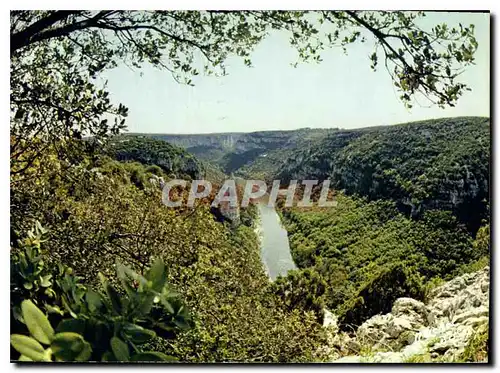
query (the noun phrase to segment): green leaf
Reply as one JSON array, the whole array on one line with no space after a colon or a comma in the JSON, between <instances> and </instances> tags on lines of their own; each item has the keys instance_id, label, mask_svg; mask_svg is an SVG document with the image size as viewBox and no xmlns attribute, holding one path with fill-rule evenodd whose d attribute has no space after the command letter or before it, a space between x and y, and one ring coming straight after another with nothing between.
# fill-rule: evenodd
<instances>
[{"instance_id":1,"label":"green leaf","mask_svg":"<svg viewBox=\"0 0 500 373\"><path fill-rule=\"evenodd\" d=\"M164 296L160 296L160 299L161 303L170 314L175 314L175 311L172 305Z\"/></svg>"},{"instance_id":2,"label":"green leaf","mask_svg":"<svg viewBox=\"0 0 500 373\"><path fill-rule=\"evenodd\" d=\"M88 344L81 335L73 332L63 332L55 335L51 345L51 349L55 356L58 361L75 361L77 357L84 352L89 348L85 345Z\"/></svg>"},{"instance_id":3,"label":"green leaf","mask_svg":"<svg viewBox=\"0 0 500 373\"><path fill-rule=\"evenodd\" d=\"M112 337L110 341L111 348L114 355L118 361L129 361L129 350L127 344L117 337Z\"/></svg>"},{"instance_id":4,"label":"green leaf","mask_svg":"<svg viewBox=\"0 0 500 373\"><path fill-rule=\"evenodd\" d=\"M88 361L90 358L92 354L92 349L91 345L87 342L85 340L84 345L84 347L78 356L76 356L75 361Z\"/></svg>"},{"instance_id":5,"label":"green leaf","mask_svg":"<svg viewBox=\"0 0 500 373\"><path fill-rule=\"evenodd\" d=\"M70 332L77 333L81 335L84 335L86 323L86 321L81 319L65 319L67 320L62 320L58 325L56 329L57 333Z\"/></svg>"},{"instance_id":6,"label":"green leaf","mask_svg":"<svg viewBox=\"0 0 500 373\"><path fill-rule=\"evenodd\" d=\"M103 353L101 357L101 361L106 362L112 362L117 360L111 351L107 351Z\"/></svg>"},{"instance_id":7,"label":"green leaf","mask_svg":"<svg viewBox=\"0 0 500 373\"><path fill-rule=\"evenodd\" d=\"M31 282L25 282L23 285L26 290L31 290L33 287L33 283Z\"/></svg>"},{"instance_id":8,"label":"green leaf","mask_svg":"<svg viewBox=\"0 0 500 373\"><path fill-rule=\"evenodd\" d=\"M37 307L29 300L24 300L21 305L22 310L23 318L29 331L32 336L40 342L44 344L49 345L54 337L54 331L48 319L42 311Z\"/></svg>"},{"instance_id":9,"label":"green leaf","mask_svg":"<svg viewBox=\"0 0 500 373\"><path fill-rule=\"evenodd\" d=\"M134 295L135 291L129 284L130 280L126 274L131 272L131 269L130 269L117 260L116 265L116 267L117 275L123 287L129 296Z\"/></svg>"},{"instance_id":10,"label":"green leaf","mask_svg":"<svg viewBox=\"0 0 500 373\"><path fill-rule=\"evenodd\" d=\"M12 347L22 355L34 361L45 361L46 357L44 348L39 342L32 338L27 336L17 334L13 334L10 339Z\"/></svg>"},{"instance_id":11,"label":"green leaf","mask_svg":"<svg viewBox=\"0 0 500 373\"><path fill-rule=\"evenodd\" d=\"M173 322L178 328L182 330L186 330L190 329L190 325L189 324L184 318L185 317L176 317L173 321Z\"/></svg>"},{"instance_id":12,"label":"green leaf","mask_svg":"<svg viewBox=\"0 0 500 373\"><path fill-rule=\"evenodd\" d=\"M40 276L40 285L43 287L48 287L52 285L52 282L50 280L52 277L52 275L50 274L44 276Z\"/></svg>"},{"instance_id":13,"label":"green leaf","mask_svg":"<svg viewBox=\"0 0 500 373\"><path fill-rule=\"evenodd\" d=\"M34 360L24 355L21 355L18 360L19 361L34 361Z\"/></svg>"},{"instance_id":14,"label":"green leaf","mask_svg":"<svg viewBox=\"0 0 500 373\"><path fill-rule=\"evenodd\" d=\"M166 361L171 362L178 361L178 359L172 356L167 355L160 352L150 351L147 351L133 355L130 361L140 362L151 361Z\"/></svg>"},{"instance_id":15,"label":"green leaf","mask_svg":"<svg viewBox=\"0 0 500 373\"><path fill-rule=\"evenodd\" d=\"M64 312L56 305L57 306L52 306L48 304L45 304L45 307L50 315L50 313L61 315L59 316L64 316Z\"/></svg>"},{"instance_id":16,"label":"green leaf","mask_svg":"<svg viewBox=\"0 0 500 373\"><path fill-rule=\"evenodd\" d=\"M102 302L101 295L94 291L90 289L85 293L85 298L91 312L93 312L101 308L103 304Z\"/></svg>"},{"instance_id":17,"label":"green leaf","mask_svg":"<svg viewBox=\"0 0 500 373\"><path fill-rule=\"evenodd\" d=\"M120 298L120 296L116 290L114 288L108 281L105 276L100 273L99 272L99 276L101 280L101 282L109 298L110 298L113 309L117 314L121 314L122 310L122 306Z\"/></svg>"},{"instance_id":18,"label":"green leaf","mask_svg":"<svg viewBox=\"0 0 500 373\"><path fill-rule=\"evenodd\" d=\"M22 323L24 323L23 317L22 316L22 312L19 306L13 306L12 308L12 312L14 319Z\"/></svg>"},{"instance_id":19,"label":"green leaf","mask_svg":"<svg viewBox=\"0 0 500 373\"><path fill-rule=\"evenodd\" d=\"M113 309L117 314L121 314L122 310L122 305L121 301L120 296L118 293L110 283L106 288L106 292L111 301Z\"/></svg>"},{"instance_id":20,"label":"green leaf","mask_svg":"<svg viewBox=\"0 0 500 373\"><path fill-rule=\"evenodd\" d=\"M151 281L153 290L160 293L165 285L167 280L167 275L164 264L162 259L157 259L153 264L150 269L146 275L147 280Z\"/></svg>"},{"instance_id":21,"label":"green leaf","mask_svg":"<svg viewBox=\"0 0 500 373\"><path fill-rule=\"evenodd\" d=\"M177 328L178 327L174 324L163 322L155 322L155 327L165 331L170 332L175 331Z\"/></svg>"},{"instance_id":22,"label":"green leaf","mask_svg":"<svg viewBox=\"0 0 500 373\"><path fill-rule=\"evenodd\" d=\"M61 296L61 302L62 302L64 307L69 313L73 318L77 318L77 316L75 312L73 311L69 305L69 303L65 295Z\"/></svg>"},{"instance_id":23,"label":"green leaf","mask_svg":"<svg viewBox=\"0 0 500 373\"><path fill-rule=\"evenodd\" d=\"M152 330L146 329L140 326L133 324L125 324L123 327L123 331L124 337L128 339L132 342L138 344L142 344L148 341L157 334Z\"/></svg>"},{"instance_id":24,"label":"green leaf","mask_svg":"<svg viewBox=\"0 0 500 373\"><path fill-rule=\"evenodd\" d=\"M140 305L138 309L142 315L146 315L150 312L153 305L155 296L154 294L140 293L140 297L139 299Z\"/></svg>"}]
</instances>

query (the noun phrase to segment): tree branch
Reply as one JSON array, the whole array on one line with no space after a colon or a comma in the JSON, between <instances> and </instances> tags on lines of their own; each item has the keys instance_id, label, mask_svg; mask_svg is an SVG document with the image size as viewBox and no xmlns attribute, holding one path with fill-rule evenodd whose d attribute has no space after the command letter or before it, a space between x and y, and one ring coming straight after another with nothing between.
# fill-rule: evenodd
<instances>
[{"instance_id":1,"label":"tree branch","mask_svg":"<svg viewBox=\"0 0 500 373\"><path fill-rule=\"evenodd\" d=\"M79 11L56 11L37 21L23 30L19 32L12 34L10 39L11 43L11 53L16 50L24 46L29 44L33 36L37 34L58 22L62 21L68 18L70 15L79 13Z\"/></svg>"},{"instance_id":2,"label":"tree branch","mask_svg":"<svg viewBox=\"0 0 500 373\"><path fill-rule=\"evenodd\" d=\"M21 34L26 30L11 36L11 54L17 50L28 45L41 41L68 35L75 31L89 28L96 25L98 20L104 18L108 15L113 13L115 11L101 11L91 18L61 27L47 30L48 29L40 29L38 33L34 33L30 37L29 33L26 37ZM64 18L51 22L49 26L63 19L67 18L70 14L66 13ZM44 21L42 19L38 22Z\"/></svg>"}]
</instances>

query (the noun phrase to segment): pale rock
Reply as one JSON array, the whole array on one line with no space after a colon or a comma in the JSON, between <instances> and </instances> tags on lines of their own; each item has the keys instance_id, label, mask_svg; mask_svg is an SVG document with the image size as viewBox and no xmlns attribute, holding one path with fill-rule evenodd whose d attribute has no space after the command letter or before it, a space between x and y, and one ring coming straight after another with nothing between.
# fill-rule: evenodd
<instances>
[{"instance_id":1,"label":"pale rock","mask_svg":"<svg viewBox=\"0 0 500 373\"><path fill-rule=\"evenodd\" d=\"M453 321L451 322L456 323L462 323L468 319L471 318L477 318L482 316L486 316L490 313L489 312L488 308L484 307L478 307L462 313L454 317Z\"/></svg>"},{"instance_id":2,"label":"pale rock","mask_svg":"<svg viewBox=\"0 0 500 373\"><path fill-rule=\"evenodd\" d=\"M484 324L487 324L489 321L489 317L487 316L482 316L480 317L473 317L466 320L465 320L464 324L467 325L474 327L474 328Z\"/></svg>"},{"instance_id":3,"label":"pale rock","mask_svg":"<svg viewBox=\"0 0 500 373\"><path fill-rule=\"evenodd\" d=\"M392 363L404 362L414 356L427 354L433 359L451 362L456 361L456 357L463 352L472 337L482 328L488 327L489 319L489 266L477 272L462 275L434 289L427 304L410 298L399 298L394 302L391 313L373 316L358 327L355 338L351 338L345 333L339 333L335 336L336 348L337 353L331 355L334 362L345 363L375 362ZM362 346L371 346L375 352L367 356L361 356L355 355L345 356L346 351L354 352L359 345L358 352ZM325 322L338 331L338 320L333 315L325 313ZM377 349L393 350L389 352L376 351Z\"/></svg>"},{"instance_id":4,"label":"pale rock","mask_svg":"<svg viewBox=\"0 0 500 373\"><path fill-rule=\"evenodd\" d=\"M324 314L323 321L323 327L332 328L330 329L334 332L338 332L338 317L334 314L325 308L326 309L323 309Z\"/></svg>"},{"instance_id":5,"label":"pale rock","mask_svg":"<svg viewBox=\"0 0 500 373\"><path fill-rule=\"evenodd\" d=\"M354 356L348 356L340 358L332 362L337 363L360 363L362 359L360 356L352 355Z\"/></svg>"},{"instance_id":6,"label":"pale rock","mask_svg":"<svg viewBox=\"0 0 500 373\"><path fill-rule=\"evenodd\" d=\"M489 290L489 282L485 281L482 281L480 287L481 287L481 291L484 293L488 292Z\"/></svg>"},{"instance_id":7,"label":"pale rock","mask_svg":"<svg viewBox=\"0 0 500 373\"><path fill-rule=\"evenodd\" d=\"M399 336L403 331L412 329L412 325L411 325L410 321L404 318L394 318L390 324L388 324L387 331L387 335L388 333L390 337L395 338L399 337Z\"/></svg>"}]
</instances>

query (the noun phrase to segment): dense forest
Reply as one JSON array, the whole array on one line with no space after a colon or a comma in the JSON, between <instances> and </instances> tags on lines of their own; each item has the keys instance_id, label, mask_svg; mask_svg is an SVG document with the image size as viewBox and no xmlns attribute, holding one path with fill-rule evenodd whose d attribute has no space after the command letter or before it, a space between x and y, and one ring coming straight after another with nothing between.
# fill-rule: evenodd
<instances>
[{"instance_id":1,"label":"dense forest","mask_svg":"<svg viewBox=\"0 0 500 373\"><path fill-rule=\"evenodd\" d=\"M37 299L39 308L48 314L50 322L58 333L81 331L86 341L91 344L92 354L86 357L91 360L122 360L113 344L113 335L120 338L132 352L139 344L143 350L163 354L154 358L198 362L223 361L257 361L280 362L309 361L317 359L316 350L321 344L321 328L314 315L298 310L288 310L269 282L260 262L258 239L251 227L254 213L246 213L249 226L243 224L235 230L216 221L208 206L200 205L193 211L173 210L161 204L161 188L147 181L154 174L169 180L168 174L136 162L123 163L109 158L102 158L97 165L87 160L63 175L59 175L60 162L49 156L45 160L42 172L37 178L13 186L12 232L19 238L12 246L12 333L26 334L32 329L22 323L21 299ZM148 266L159 257L168 274L154 294L159 294L161 302L145 306L147 318L133 311L134 299L138 302L145 289L131 288L127 279L148 279ZM74 325L67 320L82 320L82 324ZM117 273L121 265L127 276ZM102 284L98 275L107 277ZM117 325L124 327L116 335ZM43 227L36 225L37 221L44 222ZM136 175L143 175L140 183ZM145 359L142 354L134 359Z\"/></svg>"},{"instance_id":2,"label":"dense forest","mask_svg":"<svg viewBox=\"0 0 500 373\"><path fill-rule=\"evenodd\" d=\"M268 34L278 30L287 35L301 62L320 62L322 50L370 42L374 48L367 62L374 71L379 63L391 68L387 77L405 107L411 108L417 97L443 108L455 106L468 87L460 75L473 62L478 43L474 36L474 25L437 25L424 31L420 25L425 12L323 11L239 11L15 10L10 15L10 358L16 362L255 362L278 363L331 361L325 349L329 336L323 325L327 308L338 314L342 329L352 328L376 313L386 312L392 301L401 295L424 299L431 286L450 277L486 265L489 260L489 159L490 155L489 118L453 118L360 130L320 129L203 135L125 134L128 108L116 101L101 78L105 72L122 65L138 70L147 64L169 73L176 82L193 85L194 76L225 76L227 59L240 56L245 66L252 66L251 52ZM178 178L189 180L204 178L218 186L227 177L332 179L338 206L332 210L279 207L278 211L289 233L291 252L298 268L272 282L266 274L260 254L258 205L252 204L238 211L238 224L223 218L210 204L213 194L197 201L196 206L169 208L162 203L162 183ZM188 190L175 190L174 194L185 203Z\"/></svg>"},{"instance_id":3,"label":"dense forest","mask_svg":"<svg viewBox=\"0 0 500 373\"><path fill-rule=\"evenodd\" d=\"M108 145L106 152L112 157L120 161L136 161L145 165L160 167L164 171L172 177L198 179L202 177L204 173L204 169L201 163L189 153L179 148L162 141L142 137L116 136Z\"/></svg>"},{"instance_id":4,"label":"dense forest","mask_svg":"<svg viewBox=\"0 0 500 373\"><path fill-rule=\"evenodd\" d=\"M473 233L479 228L482 219L487 218L489 194L490 124L489 118L447 118L350 132L332 135L308 148L297 150L284 161L275 177L287 180L294 179L331 179L336 189L343 190L348 194L358 194L371 200L386 199L394 200L400 210L408 216L419 217L426 209L436 209L452 211Z\"/></svg>"},{"instance_id":5,"label":"dense forest","mask_svg":"<svg viewBox=\"0 0 500 373\"><path fill-rule=\"evenodd\" d=\"M428 209L436 209L450 211L474 234L489 214L489 196L490 122L488 118L469 117L439 119L388 126L348 130L333 129L327 130L312 129L310 137L302 135L303 130L283 131L280 137L289 139L283 144L273 142L273 148L258 156L247 157L249 153L263 152L260 144L250 141L243 135L239 134L240 142L245 144L247 150L244 154L233 148L226 149L222 159L243 157L247 160L237 169L229 168L236 175L247 178L262 179L270 182L278 178L284 185L291 180L331 180L333 187L350 195L355 194L373 200L383 199L395 201L398 210L407 216L418 218ZM187 136L192 147L195 140L200 145L213 135L197 135L197 137ZM177 135L173 143L183 144L183 135ZM208 156L210 162L217 163L220 158L214 159ZM271 138L275 138L277 133L273 132ZM249 138L253 138L254 134L248 134Z\"/></svg>"},{"instance_id":6,"label":"dense forest","mask_svg":"<svg viewBox=\"0 0 500 373\"><path fill-rule=\"evenodd\" d=\"M427 284L449 279L476 265L486 265L489 260L489 225L483 226L474 239L450 212L439 210L426 211L420 220L410 219L398 212L394 202L380 200L369 202L366 198L350 197L338 192L336 196L337 206L328 208L289 208L282 211L283 221L289 233L292 255L300 270L289 279L282 280L286 290L292 283L288 296L293 304L308 301L303 305L317 312L324 307L334 310L344 328L352 328L374 315L389 312L394 301L400 297L424 298ZM292 284L301 284L305 290Z\"/></svg>"},{"instance_id":7,"label":"dense forest","mask_svg":"<svg viewBox=\"0 0 500 373\"><path fill-rule=\"evenodd\" d=\"M290 308L300 305L320 315L324 306L335 311L345 329L351 329L373 315L388 312L394 300L403 296L424 299L428 287L489 262L489 193L490 123L488 118L462 118L458 117L355 130L330 130L327 136L303 141L297 140L257 158L234 173L248 178L279 179L285 186L290 179L330 179L336 191L337 208L281 208L281 216L289 234L292 256L300 270L276 281L274 286Z\"/></svg>"}]
</instances>

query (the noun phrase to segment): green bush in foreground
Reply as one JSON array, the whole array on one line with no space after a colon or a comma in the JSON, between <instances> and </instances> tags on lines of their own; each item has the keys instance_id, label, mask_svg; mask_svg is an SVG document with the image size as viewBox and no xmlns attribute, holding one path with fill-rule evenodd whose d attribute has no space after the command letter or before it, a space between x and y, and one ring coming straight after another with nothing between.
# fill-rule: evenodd
<instances>
[{"instance_id":1,"label":"green bush in foreground","mask_svg":"<svg viewBox=\"0 0 500 373\"><path fill-rule=\"evenodd\" d=\"M190 329L190 315L178 296L169 289L164 262L160 259L156 260L143 276L117 261L115 266L118 278L123 288L122 293L111 285L104 275L99 274L103 291L97 292L81 284L68 268L61 265L64 270L53 277L43 265L42 254L40 247L45 230L37 223L35 230L29 232L28 238L21 245L21 249L12 259L12 293L16 295L13 299L13 317L27 328L30 336L14 333L11 337L11 344L20 354L19 361L157 361L174 361L174 357L156 351L143 351L138 347L158 336L170 338L179 330ZM20 305L15 303L25 295L33 296L36 303L42 304L58 320L55 331L47 316L29 299L21 300ZM24 329L21 325L17 325L16 331ZM49 280L55 278L54 284Z\"/></svg>"}]
</instances>

